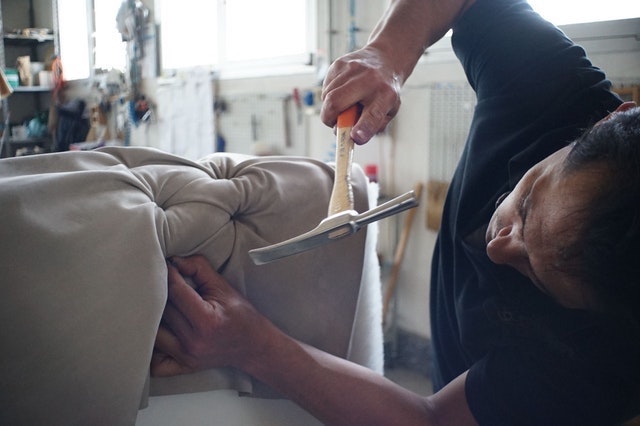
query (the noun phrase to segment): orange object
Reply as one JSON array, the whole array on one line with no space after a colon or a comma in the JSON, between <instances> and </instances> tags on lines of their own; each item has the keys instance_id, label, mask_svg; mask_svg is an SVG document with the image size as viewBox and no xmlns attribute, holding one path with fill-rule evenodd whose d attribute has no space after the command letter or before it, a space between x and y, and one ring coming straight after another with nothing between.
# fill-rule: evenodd
<instances>
[{"instance_id":1,"label":"orange object","mask_svg":"<svg viewBox=\"0 0 640 426\"><path fill-rule=\"evenodd\" d=\"M357 105L353 105L339 115L337 121L337 127L340 128L353 127L357 121L359 117L360 113L360 107Z\"/></svg>"},{"instance_id":2,"label":"orange object","mask_svg":"<svg viewBox=\"0 0 640 426\"><path fill-rule=\"evenodd\" d=\"M53 81L54 82L53 95L54 101L57 101L59 92L64 88L65 81L64 78L63 69L61 60L59 56L56 56L53 60L51 66Z\"/></svg>"}]
</instances>

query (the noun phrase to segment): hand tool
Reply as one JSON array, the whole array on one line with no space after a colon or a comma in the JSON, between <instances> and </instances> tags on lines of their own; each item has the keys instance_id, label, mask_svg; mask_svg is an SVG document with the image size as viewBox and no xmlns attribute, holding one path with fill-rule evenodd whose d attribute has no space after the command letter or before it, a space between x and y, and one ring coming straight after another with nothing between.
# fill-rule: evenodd
<instances>
[{"instance_id":1,"label":"hand tool","mask_svg":"<svg viewBox=\"0 0 640 426\"><path fill-rule=\"evenodd\" d=\"M249 254L255 264L260 265L318 247L329 242L343 238L353 234L368 224L416 206L418 202L412 190L361 214L353 209L353 193L351 183L351 170L353 158L354 143L350 136L351 130L358 118L359 107L354 105L339 115L337 128L335 177L329 204L328 217L322 220L317 227L301 235L271 246L250 250Z\"/></svg>"},{"instance_id":2,"label":"hand tool","mask_svg":"<svg viewBox=\"0 0 640 426\"><path fill-rule=\"evenodd\" d=\"M383 301L383 312L382 316L383 320L383 326L386 326L389 307L397 286L402 262L404 257L405 250L411 233L411 229L416 212L416 210L411 210L405 217L404 223L401 235L398 241L395 253L389 280L386 289ZM422 192L423 186L421 182L417 182L414 187L414 192L419 203Z\"/></svg>"}]
</instances>

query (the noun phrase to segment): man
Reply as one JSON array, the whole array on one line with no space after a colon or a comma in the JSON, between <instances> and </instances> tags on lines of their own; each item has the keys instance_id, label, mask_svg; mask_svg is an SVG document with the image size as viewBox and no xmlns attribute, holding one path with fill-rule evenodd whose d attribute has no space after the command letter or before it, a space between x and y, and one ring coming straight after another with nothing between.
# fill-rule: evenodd
<instances>
[{"instance_id":1,"label":"man","mask_svg":"<svg viewBox=\"0 0 640 426\"><path fill-rule=\"evenodd\" d=\"M616 98L602 72L590 64L583 50L534 13L525 2L517 0L463 0L442 1L394 0L364 48L343 57L332 66L324 86L322 120L331 127L339 112L358 102L363 106L362 116L351 134L356 142L365 143L388 123L400 106L399 90L425 49L453 28L452 43L478 99L468 140L450 187L433 262L431 308L435 362L433 377L436 394L423 399L359 368L286 337L237 295L201 259L176 259L169 276L169 302L156 345L169 357L157 355L152 368L156 374L171 374L210 366L234 365L277 389L329 424L612 424L637 414L640 379L640 292L638 267L640 214L640 111ZM186 286L180 274L193 277L199 284L199 295Z\"/></svg>"}]
</instances>

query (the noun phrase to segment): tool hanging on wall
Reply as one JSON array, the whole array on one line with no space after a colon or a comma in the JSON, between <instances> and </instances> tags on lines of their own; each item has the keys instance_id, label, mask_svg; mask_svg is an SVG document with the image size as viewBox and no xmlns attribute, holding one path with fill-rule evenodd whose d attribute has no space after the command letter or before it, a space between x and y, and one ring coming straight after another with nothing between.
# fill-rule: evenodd
<instances>
[{"instance_id":1,"label":"tool hanging on wall","mask_svg":"<svg viewBox=\"0 0 640 426\"><path fill-rule=\"evenodd\" d=\"M130 83L132 87L132 95L129 101L130 120L137 126L138 124L151 121L153 117L153 108L149 101L141 91L142 77L142 61L145 56L145 34L146 28L149 23L150 13L149 9L139 0L128 0L123 2L116 17L117 27L121 35L123 41L127 41L127 48L129 59L129 73Z\"/></svg>"},{"instance_id":2,"label":"tool hanging on wall","mask_svg":"<svg viewBox=\"0 0 640 426\"><path fill-rule=\"evenodd\" d=\"M356 39L356 35L359 30L356 24L356 0L350 0L349 8L350 12L349 37L349 51L355 51L357 47Z\"/></svg>"},{"instance_id":3,"label":"tool hanging on wall","mask_svg":"<svg viewBox=\"0 0 640 426\"><path fill-rule=\"evenodd\" d=\"M302 102L300 92L298 88L294 88L293 90L292 97L296 109L297 125L301 125L303 122L303 115Z\"/></svg>"},{"instance_id":4,"label":"tool hanging on wall","mask_svg":"<svg viewBox=\"0 0 640 426\"><path fill-rule=\"evenodd\" d=\"M321 221L317 227L306 233L283 242L266 247L250 250L249 254L255 264L263 264L309 250L328 243L351 235L370 223L398 213L407 209L417 206L417 200L412 190L368 211L361 214L354 210L353 195L351 183L351 170L353 158L354 143L350 136L351 129L356 122L359 114L359 106L353 106L339 115L337 124L336 159L334 183L330 199L327 218Z\"/></svg>"},{"instance_id":5,"label":"tool hanging on wall","mask_svg":"<svg viewBox=\"0 0 640 426\"><path fill-rule=\"evenodd\" d=\"M386 319L388 315L389 307L391 301L394 295L397 286L400 270L411 231L412 224L416 213L416 208L408 212L405 219L400 238L398 242L390 275L389 281L387 285L383 302L383 326L387 324ZM417 182L414 188L414 192L416 195L416 202L419 203L422 194L423 186L421 182Z\"/></svg>"},{"instance_id":6,"label":"tool hanging on wall","mask_svg":"<svg viewBox=\"0 0 640 426\"><path fill-rule=\"evenodd\" d=\"M219 74L214 73L212 81L213 89L213 97L214 123L215 139L216 137L215 146L215 152L226 152L226 141L222 133L220 119L222 114L227 113L227 103L220 95L220 81Z\"/></svg>"}]
</instances>

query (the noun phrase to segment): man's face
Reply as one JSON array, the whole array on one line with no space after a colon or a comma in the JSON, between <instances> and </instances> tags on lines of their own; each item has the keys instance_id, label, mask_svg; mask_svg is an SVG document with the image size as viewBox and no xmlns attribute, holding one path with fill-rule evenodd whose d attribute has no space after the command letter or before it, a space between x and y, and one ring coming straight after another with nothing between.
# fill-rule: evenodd
<instances>
[{"instance_id":1,"label":"man's face","mask_svg":"<svg viewBox=\"0 0 640 426\"><path fill-rule=\"evenodd\" d=\"M562 163L571 147L567 147L554 153L530 169L518 183L514 189L497 208L490 221L486 235L488 257L495 263L511 266L529 278L539 289L553 298L562 305L571 308L587 308L595 305L592 293L567 275L558 270L560 249L575 240L580 224L580 213L591 201L593 186L597 184L597 174L590 169L569 174L562 172Z\"/></svg>"}]
</instances>

